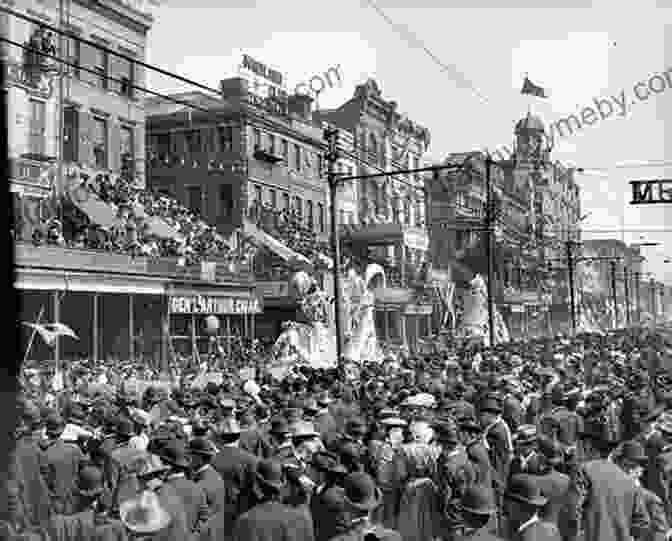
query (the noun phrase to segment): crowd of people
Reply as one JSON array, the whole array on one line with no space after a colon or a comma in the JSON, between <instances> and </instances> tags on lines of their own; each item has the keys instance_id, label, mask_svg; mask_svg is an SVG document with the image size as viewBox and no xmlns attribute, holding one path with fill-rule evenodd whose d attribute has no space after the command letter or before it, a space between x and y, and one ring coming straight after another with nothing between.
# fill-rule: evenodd
<instances>
[{"instance_id":1,"label":"crowd of people","mask_svg":"<svg viewBox=\"0 0 672 541\"><path fill-rule=\"evenodd\" d=\"M77 198L85 198L87 193L93 194L116 211L115 224L104 227L94 222L68 196L61 199L61 219L54 217L44 219L33 227L32 242L37 245L46 244L107 251L147 257L174 257L183 259L185 265L192 265L210 259L236 256L221 235L194 211L184 206L175 198L136 186L130 176L90 175L84 172L77 172L81 181L80 190L77 194ZM170 229L173 234L158 233L152 226L151 219L160 219L164 230ZM17 224L14 229L20 231L21 225Z\"/></svg>"},{"instance_id":2,"label":"crowd of people","mask_svg":"<svg viewBox=\"0 0 672 541\"><path fill-rule=\"evenodd\" d=\"M279 381L259 370L252 374L217 369L218 378L205 381L197 373L143 374L155 381L138 386L128 374L108 367L80 368L60 391L46 391L26 377L18 404L16 440L6 492L6 505L0 505L2 538L71 541L145 539L211 541L348 541L352 540L455 541L477 539L592 541L669 540L672 506L672 379L667 371L670 349L663 335L650 329L629 330L512 342L487 348L471 344L447 347L441 354L388 356L382 363L342 364L331 370L297 367Z\"/></svg>"}]
</instances>

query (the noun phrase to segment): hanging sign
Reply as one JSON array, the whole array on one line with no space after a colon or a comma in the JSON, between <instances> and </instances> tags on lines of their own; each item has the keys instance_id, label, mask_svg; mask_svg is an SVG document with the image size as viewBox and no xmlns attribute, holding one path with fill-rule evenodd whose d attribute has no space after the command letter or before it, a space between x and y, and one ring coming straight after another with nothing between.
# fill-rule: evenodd
<instances>
[{"instance_id":1,"label":"hanging sign","mask_svg":"<svg viewBox=\"0 0 672 541\"><path fill-rule=\"evenodd\" d=\"M173 296L169 298L169 312L172 314L231 314L235 315L256 314L262 312L259 299L255 297L251 298L214 297L201 295L193 296Z\"/></svg>"},{"instance_id":2,"label":"hanging sign","mask_svg":"<svg viewBox=\"0 0 672 541\"><path fill-rule=\"evenodd\" d=\"M661 179L659 180L647 180L629 181L632 188L632 199L630 205L659 204L672 203L672 180L668 179Z\"/></svg>"}]
</instances>

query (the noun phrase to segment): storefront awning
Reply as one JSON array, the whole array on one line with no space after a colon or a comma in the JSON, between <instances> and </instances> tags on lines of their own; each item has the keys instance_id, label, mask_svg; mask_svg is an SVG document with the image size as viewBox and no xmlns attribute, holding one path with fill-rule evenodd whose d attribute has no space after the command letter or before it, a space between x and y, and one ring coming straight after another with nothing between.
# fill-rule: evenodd
<instances>
[{"instance_id":1,"label":"storefront awning","mask_svg":"<svg viewBox=\"0 0 672 541\"><path fill-rule=\"evenodd\" d=\"M78 182L74 182L69 185L67 190L70 199L81 211L87 215L92 222L106 229L111 228L119 223L116 209L110 205L104 202L95 194L91 190L84 187Z\"/></svg>"},{"instance_id":2,"label":"storefront awning","mask_svg":"<svg viewBox=\"0 0 672 541\"><path fill-rule=\"evenodd\" d=\"M146 277L138 277L131 275L120 276L80 273L66 273L54 271L31 269L19 269L14 284L15 289L34 291L58 291L125 294L162 295L166 294L165 280Z\"/></svg>"},{"instance_id":3,"label":"storefront awning","mask_svg":"<svg viewBox=\"0 0 672 541\"><path fill-rule=\"evenodd\" d=\"M259 228L254 224L246 220L244 224L244 233L260 245L265 247L288 263L313 266L312 262L304 256L292 250L284 244Z\"/></svg>"}]
</instances>

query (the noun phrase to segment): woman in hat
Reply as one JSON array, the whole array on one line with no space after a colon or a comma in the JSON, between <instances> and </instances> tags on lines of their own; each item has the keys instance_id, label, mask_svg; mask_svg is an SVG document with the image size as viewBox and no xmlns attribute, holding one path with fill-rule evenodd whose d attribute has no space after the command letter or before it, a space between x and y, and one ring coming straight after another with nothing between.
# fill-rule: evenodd
<instances>
[{"instance_id":1,"label":"woman in hat","mask_svg":"<svg viewBox=\"0 0 672 541\"><path fill-rule=\"evenodd\" d=\"M402 537L399 532L385 527L372 521L371 516L373 511L382 504L382 493L370 476L364 473L352 473L345 478L343 484L343 498L346 510L349 514L350 521L346 531L329 538L333 541L358 541L362 539L373 539L381 541L401 541Z\"/></svg>"},{"instance_id":2,"label":"woman in hat","mask_svg":"<svg viewBox=\"0 0 672 541\"><path fill-rule=\"evenodd\" d=\"M273 461L265 460L260 462L255 473L256 485L260 502L248 511L239 516L233 527L233 541L266 541L278 539L285 541L313 541L314 537L313 523L311 517L303 511L284 504L281 500L286 484L282 464Z\"/></svg>"},{"instance_id":3,"label":"woman in hat","mask_svg":"<svg viewBox=\"0 0 672 541\"><path fill-rule=\"evenodd\" d=\"M504 512L508 519L508 524L511 541L562 541L560 533L555 524L543 521L540 517L540 512L548 501L542 494L533 477L525 474L520 474L512 477L504 495Z\"/></svg>"}]
</instances>

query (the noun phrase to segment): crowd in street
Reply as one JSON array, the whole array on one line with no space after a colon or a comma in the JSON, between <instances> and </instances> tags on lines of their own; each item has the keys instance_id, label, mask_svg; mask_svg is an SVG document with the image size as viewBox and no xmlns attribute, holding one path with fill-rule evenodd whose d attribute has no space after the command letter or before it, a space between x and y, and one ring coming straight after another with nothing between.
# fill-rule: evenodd
<instances>
[{"instance_id":1,"label":"crowd in street","mask_svg":"<svg viewBox=\"0 0 672 541\"><path fill-rule=\"evenodd\" d=\"M70 541L145 539L209 541L348 541L353 540L454 541L480 539L590 541L669 540L672 515L672 381L667 371L670 349L662 335L652 330L635 329L506 343L488 349L477 345L451 346L440 354L388 357L381 364L341 365L334 369L295 368L281 382L258 370L254 375L217 369L217 379L205 380L199 372L178 369L167 375L129 366L124 371L102 364L79 367L58 390L45 389L36 378L26 377L18 404L16 440L0 523L1 538Z\"/></svg>"},{"instance_id":2,"label":"crowd in street","mask_svg":"<svg viewBox=\"0 0 672 541\"><path fill-rule=\"evenodd\" d=\"M117 212L115 224L102 226L94 221L67 197L62 199L60 217L45 218L33 228L32 242L37 245L47 244L85 249L103 250L118 253L126 253L134 256L183 258L186 265L192 265L213 257L222 257L230 252L230 248L221 236L194 211L184 206L175 198L137 187L127 178L121 176L114 179L107 175L100 174L90 177L82 173L81 188L85 189L76 196L83 199L89 191ZM159 218L164 226L174 233L171 237L152 229L150 219Z\"/></svg>"}]
</instances>

